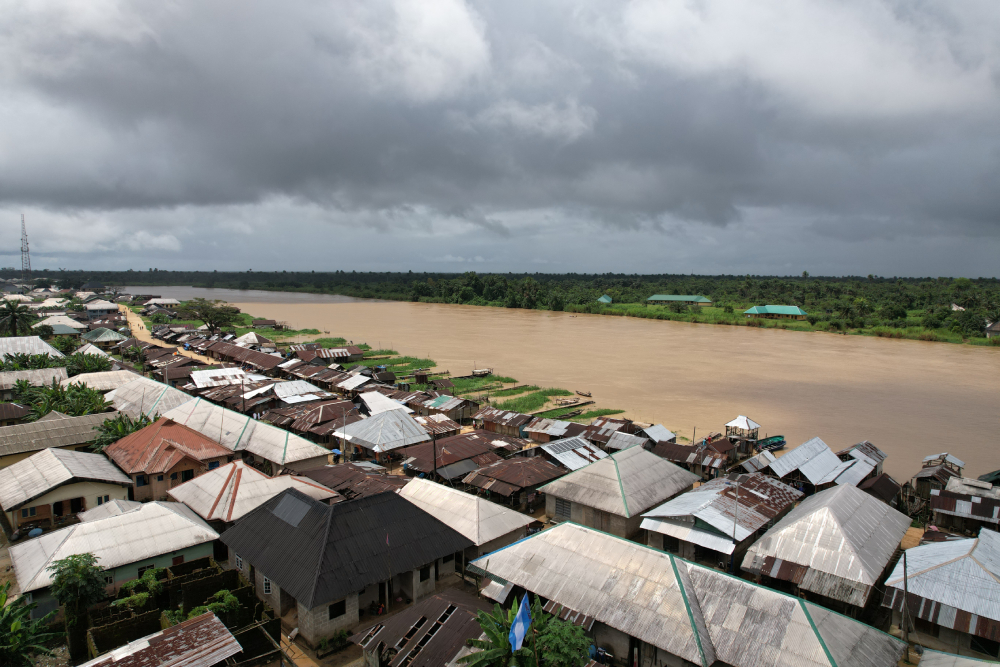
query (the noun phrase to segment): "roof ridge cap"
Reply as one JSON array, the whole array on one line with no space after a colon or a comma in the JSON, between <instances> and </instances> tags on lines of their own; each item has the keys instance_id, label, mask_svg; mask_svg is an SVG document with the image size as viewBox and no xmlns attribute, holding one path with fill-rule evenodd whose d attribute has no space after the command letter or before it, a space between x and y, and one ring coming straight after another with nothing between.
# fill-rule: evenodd
<instances>
[{"instance_id":1,"label":"roof ridge cap","mask_svg":"<svg viewBox=\"0 0 1000 667\"><path fill-rule=\"evenodd\" d=\"M326 519L318 556L309 592L309 604L307 608L311 609L315 606L316 592L321 572L320 572L329 544L329 536L334 514L333 505L326 505ZM302 493L296 489L290 487L289 491L302 495L308 500L312 502L318 502ZM357 505L363 511L363 505Z\"/></svg>"}]
</instances>

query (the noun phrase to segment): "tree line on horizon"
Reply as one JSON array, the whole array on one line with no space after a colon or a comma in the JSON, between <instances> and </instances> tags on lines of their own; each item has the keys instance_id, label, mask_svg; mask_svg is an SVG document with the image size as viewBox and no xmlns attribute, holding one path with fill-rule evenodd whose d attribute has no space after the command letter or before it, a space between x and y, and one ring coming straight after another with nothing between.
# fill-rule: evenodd
<instances>
[{"instance_id":1,"label":"tree line on horizon","mask_svg":"<svg viewBox=\"0 0 1000 667\"><path fill-rule=\"evenodd\" d=\"M698 321L701 311L677 304L666 307L646 306L646 299L654 294L706 296L720 317L735 322L743 310L753 305L796 305L807 311L810 324L839 329L861 329L875 327L918 328L954 332L966 338L982 336L987 323L1000 320L1000 282L995 278L957 278L853 277L779 276L578 274L500 274L330 271L326 272L280 272L152 271L50 271L35 280L77 288L92 280L108 285L164 286L176 285L243 290L293 291L401 301L412 301L613 314ZM596 302L605 293L614 301L610 306ZM15 271L9 276L0 270L0 277L17 278Z\"/></svg>"}]
</instances>

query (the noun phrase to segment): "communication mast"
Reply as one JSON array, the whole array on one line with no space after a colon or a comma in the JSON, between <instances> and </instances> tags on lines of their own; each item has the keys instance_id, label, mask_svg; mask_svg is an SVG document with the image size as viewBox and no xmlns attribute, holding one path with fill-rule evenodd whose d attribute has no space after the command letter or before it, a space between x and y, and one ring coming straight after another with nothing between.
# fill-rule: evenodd
<instances>
[{"instance_id":1,"label":"communication mast","mask_svg":"<svg viewBox=\"0 0 1000 667\"><path fill-rule=\"evenodd\" d=\"M28 240L25 223L24 214L22 214L22 228L21 245L22 267L22 282L28 283L31 279L31 272L29 248Z\"/></svg>"}]
</instances>

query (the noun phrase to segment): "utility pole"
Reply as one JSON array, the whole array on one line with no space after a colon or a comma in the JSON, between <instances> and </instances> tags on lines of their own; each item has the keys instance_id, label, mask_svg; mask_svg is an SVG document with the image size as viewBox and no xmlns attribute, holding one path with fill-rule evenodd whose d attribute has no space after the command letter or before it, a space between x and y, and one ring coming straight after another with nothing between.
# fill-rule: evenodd
<instances>
[{"instance_id":1,"label":"utility pole","mask_svg":"<svg viewBox=\"0 0 1000 667\"><path fill-rule=\"evenodd\" d=\"M906 551L904 549L903 554L904 580L904 594L902 619L903 627L903 638L906 645L906 654L905 663L910 664L910 646L908 638L909 619L908 602L908 575Z\"/></svg>"},{"instance_id":2,"label":"utility pole","mask_svg":"<svg viewBox=\"0 0 1000 667\"><path fill-rule=\"evenodd\" d=\"M21 243L22 269L22 273L21 277L23 282L28 283L31 279L31 272L29 246L26 229L24 214L22 214L21 217L22 228Z\"/></svg>"}]
</instances>

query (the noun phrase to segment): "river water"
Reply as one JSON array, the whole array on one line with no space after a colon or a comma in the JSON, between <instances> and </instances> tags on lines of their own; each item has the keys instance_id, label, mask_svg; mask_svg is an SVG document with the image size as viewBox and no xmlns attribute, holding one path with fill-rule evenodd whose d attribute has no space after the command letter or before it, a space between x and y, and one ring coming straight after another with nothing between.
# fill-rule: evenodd
<instances>
[{"instance_id":1,"label":"river water","mask_svg":"<svg viewBox=\"0 0 1000 667\"><path fill-rule=\"evenodd\" d=\"M254 315L285 321L295 328L315 328L358 342L394 349L405 355L429 357L454 374L466 374L474 367L490 367L523 383L591 391L598 407L620 408L637 420L661 423L684 437L722 430L725 423L742 413L762 424L762 433L785 435L791 448L817 435L835 450L867 438L889 454L885 469L902 483L918 470L923 456L947 450L967 462L966 476L975 476L1000 468L1000 450L996 436L1000 420L1000 349L869 337L770 330L528 310L434 304L364 301L338 296L249 291L135 287L128 290L182 298L201 296L228 300Z\"/></svg>"}]
</instances>

